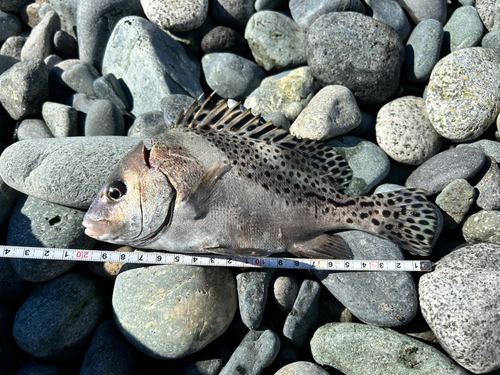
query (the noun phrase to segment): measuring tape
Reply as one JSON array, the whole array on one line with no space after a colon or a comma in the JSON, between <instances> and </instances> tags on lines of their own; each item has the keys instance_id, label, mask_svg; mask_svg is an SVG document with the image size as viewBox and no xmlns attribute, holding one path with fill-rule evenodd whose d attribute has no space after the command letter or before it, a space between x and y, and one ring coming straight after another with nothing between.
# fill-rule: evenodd
<instances>
[{"instance_id":1,"label":"measuring tape","mask_svg":"<svg viewBox=\"0 0 500 375\"><path fill-rule=\"evenodd\" d=\"M432 270L432 263L427 260L361 260L355 259L349 260L327 259L294 258L272 257L232 257L213 255L194 255L152 252L128 252L78 249L46 248L15 246L0 246L0 257L9 258L80 261L128 263L163 265L219 266L230 267L263 268L344 271L405 271L426 272Z\"/></svg>"}]
</instances>

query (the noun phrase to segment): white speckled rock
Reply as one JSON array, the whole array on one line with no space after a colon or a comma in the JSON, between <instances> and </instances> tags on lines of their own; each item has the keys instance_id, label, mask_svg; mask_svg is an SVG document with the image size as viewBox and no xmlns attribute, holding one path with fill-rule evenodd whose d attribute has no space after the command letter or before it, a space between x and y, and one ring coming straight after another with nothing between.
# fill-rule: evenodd
<instances>
[{"instance_id":1,"label":"white speckled rock","mask_svg":"<svg viewBox=\"0 0 500 375\"><path fill-rule=\"evenodd\" d=\"M491 243L500 245L500 233L498 229L500 226L500 212L496 211L482 210L468 217L462 228L462 232L465 239L469 244L486 243Z\"/></svg>"},{"instance_id":2,"label":"white speckled rock","mask_svg":"<svg viewBox=\"0 0 500 375\"><path fill-rule=\"evenodd\" d=\"M407 96L393 100L383 106L378 113L376 125L376 136L378 144L388 155L396 161L405 164L414 165L418 165L422 163L439 152L442 142L442 138L433 128L428 118L425 102L422 98L411 96Z\"/></svg>"},{"instance_id":3,"label":"white speckled rock","mask_svg":"<svg viewBox=\"0 0 500 375\"><path fill-rule=\"evenodd\" d=\"M188 1L176 0L141 0L141 4L148 19L160 28L171 31L189 31L198 28L205 20L207 16L209 0L192 0Z\"/></svg>"},{"instance_id":4,"label":"white speckled rock","mask_svg":"<svg viewBox=\"0 0 500 375\"><path fill-rule=\"evenodd\" d=\"M488 373L500 367L500 321L499 317L500 305L500 246L489 244L480 244L461 248L454 251L440 260L437 264L433 272L425 274L420 278L419 286L420 304L423 315L441 345L456 362L475 374Z\"/></svg>"}]
</instances>

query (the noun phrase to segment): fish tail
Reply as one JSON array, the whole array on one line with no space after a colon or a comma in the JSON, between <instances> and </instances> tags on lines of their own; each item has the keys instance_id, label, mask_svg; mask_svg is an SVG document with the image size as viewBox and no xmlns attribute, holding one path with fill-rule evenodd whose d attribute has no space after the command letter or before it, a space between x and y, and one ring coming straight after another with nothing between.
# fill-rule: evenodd
<instances>
[{"instance_id":1,"label":"fish tail","mask_svg":"<svg viewBox=\"0 0 500 375\"><path fill-rule=\"evenodd\" d=\"M366 216L365 219L370 219L369 225L371 232L386 238L394 242L403 249L415 255L426 256L430 255L433 247L441 231L443 223L442 215L438 207L427 200L423 191L415 189L406 189L397 191L375 194L365 200L360 200L360 206L362 207L367 205L371 206L367 212L359 212L358 217Z\"/></svg>"}]
</instances>

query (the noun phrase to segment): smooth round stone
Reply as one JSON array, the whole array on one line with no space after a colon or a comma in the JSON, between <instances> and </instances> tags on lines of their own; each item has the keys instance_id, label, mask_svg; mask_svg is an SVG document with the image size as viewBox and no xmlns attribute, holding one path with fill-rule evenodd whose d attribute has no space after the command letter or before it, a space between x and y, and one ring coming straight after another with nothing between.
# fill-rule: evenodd
<instances>
[{"instance_id":1,"label":"smooth round stone","mask_svg":"<svg viewBox=\"0 0 500 375\"><path fill-rule=\"evenodd\" d=\"M387 183L376 186L378 187L374 190L373 194L383 193L388 192L393 192L399 190L405 189L405 187L401 185L388 183Z\"/></svg>"},{"instance_id":2,"label":"smooth round stone","mask_svg":"<svg viewBox=\"0 0 500 375\"><path fill-rule=\"evenodd\" d=\"M175 125L180 114L182 112L186 113L191 106L196 101L193 97L185 95L177 94L172 95L167 95L161 100L160 107L163 112L164 116L164 122L169 128L174 125Z\"/></svg>"},{"instance_id":3,"label":"smooth round stone","mask_svg":"<svg viewBox=\"0 0 500 375\"><path fill-rule=\"evenodd\" d=\"M91 107L95 102L97 99L97 97L87 95L87 94L76 93L72 98L72 106L79 112L86 114L88 113Z\"/></svg>"},{"instance_id":4,"label":"smooth round stone","mask_svg":"<svg viewBox=\"0 0 500 375\"><path fill-rule=\"evenodd\" d=\"M152 138L157 135L162 133L170 129L171 127L165 123L163 111L153 111L144 113L136 117L132 126L128 132L128 137L145 138Z\"/></svg>"},{"instance_id":5,"label":"smooth round stone","mask_svg":"<svg viewBox=\"0 0 500 375\"><path fill-rule=\"evenodd\" d=\"M111 73L104 76L97 78L93 83L93 87L94 91L98 98L108 100L115 104L119 108L124 110L128 110L130 106L128 98L122 86L116 77Z\"/></svg>"},{"instance_id":6,"label":"smooth round stone","mask_svg":"<svg viewBox=\"0 0 500 375\"><path fill-rule=\"evenodd\" d=\"M42 116L47 126L55 137L63 137L76 136L78 132L78 114L76 109L70 106L58 103L49 102L45 102L42 107Z\"/></svg>"},{"instance_id":7,"label":"smooth round stone","mask_svg":"<svg viewBox=\"0 0 500 375\"><path fill-rule=\"evenodd\" d=\"M0 301L8 303L11 302L18 302L24 300L32 289L33 284L21 278L15 270L12 265L9 258L2 258L0 261Z\"/></svg>"},{"instance_id":8,"label":"smooth round stone","mask_svg":"<svg viewBox=\"0 0 500 375\"><path fill-rule=\"evenodd\" d=\"M292 309L298 293L299 291L299 283L297 279L293 273L285 273L277 276L274 280L272 284L271 293L272 298L279 310L288 314Z\"/></svg>"},{"instance_id":9,"label":"smooth round stone","mask_svg":"<svg viewBox=\"0 0 500 375\"><path fill-rule=\"evenodd\" d=\"M357 0L350 0L346 1L336 0L290 0L289 6L292 17L305 32L311 24L317 19L323 15L332 12L344 12L349 11L365 13L365 9L361 1Z\"/></svg>"},{"instance_id":10,"label":"smooth round stone","mask_svg":"<svg viewBox=\"0 0 500 375\"><path fill-rule=\"evenodd\" d=\"M500 245L500 233L498 229L500 225L500 211L494 211L482 210L468 217L462 228L462 233L466 241L471 244L486 243L490 243Z\"/></svg>"},{"instance_id":11,"label":"smooth round stone","mask_svg":"<svg viewBox=\"0 0 500 375\"><path fill-rule=\"evenodd\" d=\"M477 46L482 39L484 30L483 24L476 10L473 6L463 6L458 8L444 26L444 32L443 53L446 54L462 49Z\"/></svg>"},{"instance_id":12,"label":"smooth round stone","mask_svg":"<svg viewBox=\"0 0 500 375\"><path fill-rule=\"evenodd\" d=\"M116 279L113 295L113 308L116 323L124 336L138 349L150 356L161 359L176 359L198 351L223 334L230 324L237 309L236 294L236 287L233 274L226 268L179 266L155 266L129 269L121 272Z\"/></svg>"},{"instance_id":13,"label":"smooth round stone","mask_svg":"<svg viewBox=\"0 0 500 375\"><path fill-rule=\"evenodd\" d=\"M327 141L327 144L332 147L346 159L353 172L352 182L344 193L349 195L358 196L366 195L386 177L390 169L390 163L389 159L385 153L380 147L373 143L360 138L348 136L343 136Z\"/></svg>"},{"instance_id":14,"label":"smooth round stone","mask_svg":"<svg viewBox=\"0 0 500 375\"><path fill-rule=\"evenodd\" d=\"M203 70L208 86L223 98L231 98L237 100L243 100L259 86L261 82L266 76L266 72L253 62L235 54L229 53L212 53L204 55L201 61Z\"/></svg>"},{"instance_id":15,"label":"smooth round stone","mask_svg":"<svg viewBox=\"0 0 500 375\"><path fill-rule=\"evenodd\" d=\"M96 240L85 235L82 223L85 212L48 202L29 196L25 196L18 201L9 222L7 238L7 245L55 248L67 248L90 249L95 245ZM30 259L19 259L11 258L11 263L18 274L25 280L35 282L41 282L55 278L74 266L77 261L62 261Z\"/></svg>"},{"instance_id":16,"label":"smooth round stone","mask_svg":"<svg viewBox=\"0 0 500 375\"><path fill-rule=\"evenodd\" d=\"M320 16L308 30L306 46L307 62L314 77L323 85L336 84L346 86L362 104L376 104L383 103L395 93L399 86L400 72L404 56L404 47L399 36L393 28L368 16L353 12L335 12Z\"/></svg>"},{"instance_id":17,"label":"smooth round stone","mask_svg":"<svg viewBox=\"0 0 500 375\"><path fill-rule=\"evenodd\" d=\"M140 142L137 138L119 137L67 137L44 139L28 140L11 145L0 155L0 176L8 185L26 194L59 204L87 210L108 178L109 174L123 157Z\"/></svg>"},{"instance_id":18,"label":"smooth round stone","mask_svg":"<svg viewBox=\"0 0 500 375\"><path fill-rule=\"evenodd\" d=\"M243 29L252 15L255 11L254 4L254 0L215 0L211 2L210 13L214 20L221 25L239 30Z\"/></svg>"},{"instance_id":19,"label":"smooth round stone","mask_svg":"<svg viewBox=\"0 0 500 375\"><path fill-rule=\"evenodd\" d=\"M409 374L420 375L429 374L452 375L464 375L468 374L444 354L435 348L409 336L393 331L367 325L355 323L330 323L318 328L311 342L311 350L314 360L320 365L332 367L345 374L354 375L377 374L392 375Z\"/></svg>"},{"instance_id":20,"label":"smooth round stone","mask_svg":"<svg viewBox=\"0 0 500 375\"><path fill-rule=\"evenodd\" d=\"M14 14L5 12L0 10L0 44L4 43L8 38L21 34L22 28L21 22L18 17Z\"/></svg>"},{"instance_id":21,"label":"smooth round stone","mask_svg":"<svg viewBox=\"0 0 500 375\"><path fill-rule=\"evenodd\" d=\"M415 24L418 24L422 21L429 18L434 19L438 21L442 24L446 23L447 15L447 0L398 0L399 3L412 19Z\"/></svg>"},{"instance_id":22,"label":"smooth round stone","mask_svg":"<svg viewBox=\"0 0 500 375\"><path fill-rule=\"evenodd\" d=\"M35 115L40 113L42 104L48 96L48 70L45 64L42 60L35 59L19 63L0 75L0 102L9 114L15 121L29 115Z\"/></svg>"},{"instance_id":23,"label":"smooth round stone","mask_svg":"<svg viewBox=\"0 0 500 375\"><path fill-rule=\"evenodd\" d=\"M409 272L353 272L321 271L313 270L312 274L347 308L361 321L368 324L384 327L398 327L409 323L414 317L418 308L418 302L416 290L412 276ZM399 247L392 242L361 231L346 231L337 234L347 243L353 254L353 259L387 259L402 260L404 257Z\"/></svg>"},{"instance_id":24,"label":"smooth round stone","mask_svg":"<svg viewBox=\"0 0 500 375\"><path fill-rule=\"evenodd\" d=\"M262 270L253 270L239 273L236 277L239 307L242 321L249 329L256 329L260 327L264 313L268 296L269 287L275 273L276 269L266 269Z\"/></svg>"},{"instance_id":25,"label":"smooth round stone","mask_svg":"<svg viewBox=\"0 0 500 375\"><path fill-rule=\"evenodd\" d=\"M260 86L250 94L244 102L244 106L251 109L254 115L265 115L271 113L283 113L290 121L294 121L312 98L315 90L315 81L312 75L309 67L302 67L292 70L283 72L266 78L262 81Z\"/></svg>"},{"instance_id":26,"label":"smooth round stone","mask_svg":"<svg viewBox=\"0 0 500 375\"><path fill-rule=\"evenodd\" d=\"M280 345L280 340L277 334L269 329L264 330L250 330L238 346L229 360L222 370L218 375L232 375L236 374L257 375L261 374L264 368L271 364L279 353Z\"/></svg>"},{"instance_id":27,"label":"smooth round stone","mask_svg":"<svg viewBox=\"0 0 500 375\"><path fill-rule=\"evenodd\" d=\"M288 17L280 13L272 11L261 11L254 14L249 20L245 29L245 38L257 63L267 71L280 71L292 68L306 64L306 33L302 31L295 21Z\"/></svg>"},{"instance_id":28,"label":"smooth round stone","mask_svg":"<svg viewBox=\"0 0 500 375\"><path fill-rule=\"evenodd\" d=\"M441 192L443 188L456 179L463 179L467 180L476 174L481 168L485 162L485 155L480 149L469 147L457 148L444 151L436 155L419 166L407 179L405 185L408 188L416 188L426 190L428 195L432 195Z\"/></svg>"},{"instance_id":29,"label":"smooth round stone","mask_svg":"<svg viewBox=\"0 0 500 375\"><path fill-rule=\"evenodd\" d=\"M12 36L7 39L1 46L0 51L0 55L8 56L20 61L21 59L21 52L24 45L26 43L27 37L23 36Z\"/></svg>"},{"instance_id":30,"label":"smooth round stone","mask_svg":"<svg viewBox=\"0 0 500 375\"><path fill-rule=\"evenodd\" d=\"M208 32L203 38L201 42L201 49L206 54L220 52L229 52L244 56L249 56L249 49L246 40L239 35L235 30L222 26L217 26Z\"/></svg>"},{"instance_id":31,"label":"smooth round stone","mask_svg":"<svg viewBox=\"0 0 500 375\"><path fill-rule=\"evenodd\" d=\"M286 8L288 4L287 0L256 0L254 5L257 12L264 10L277 10L281 9Z\"/></svg>"},{"instance_id":32,"label":"smooth round stone","mask_svg":"<svg viewBox=\"0 0 500 375\"><path fill-rule=\"evenodd\" d=\"M476 201L477 206L485 210L496 210L500 209L500 171L498 165L494 159L489 158L488 162L490 165L486 173L482 178L474 187L479 191L479 195Z\"/></svg>"},{"instance_id":33,"label":"smooth round stone","mask_svg":"<svg viewBox=\"0 0 500 375\"><path fill-rule=\"evenodd\" d=\"M199 0L186 2L178 0L141 0L141 4L146 15L151 22L162 29L173 31L181 31L183 32L193 30L201 26L207 16L209 0Z\"/></svg>"},{"instance_id":34,"label":"smooth round stone","mask_svg":"<svg viewBox=\"0 0 500 375\"><path fill-rule=\"evenodd\" d=\"M53 50L53 38L56 31L60 29L60 19L56 12L48 12L39 24L32 29L21 52L21 60L25 61L33 59L43 59L51 54Z\"/></svg>"},{"instance_id":35,"label":"smooth round stone","mask_svg":"<svg viewBox=\"0 0 500 375\"><path fill-rule=\"evenodd\" d=\"M263 115L264 120L269 122L269 121L273 123L274 126L280 127L286 130L289 130L291 125L290 122L284 114L280 113L267 113L269 114Z\"/></svg>"},{"instance_id":36,"label":"smooth round stone","mask_svg":"<svg viewBox=\"0 0 500 375\"><path fill-rule=\"evenodd\" d=\"M490 32L489 32L485 35L481 41L481 46L487 48L494 50L497 54L500 54L500 30L494 30Z\"/></svg>"},{"instance_id":37,"label":"smooth round stone","mask_svg":"<svg viewBox=\"0 0 500 375\"><path fill-rule=\"evenodd\" d=\"M424 82L428 80L434 67L439 59L444 34L443 27L439 21L432 19L426 19L419 23L413 30L406 44L404 61L402 71L402 78L407 81L413 83L417 83Z\"/></svg>"},{"instance_id":38,"label":"smooth round stone","mask_svg":"<svg viewBox=\"0 0 500 375\"><path fill-rule=\"evenodd\" d=\"M346 87L338 85L331 85L323 88L314 96L307 106L299 115L290 128L290 133L299 138L303 138L317 140L324 140L342 135L357 127L361 122L361 113L352 92Z\"/></svg>"},{"instance_id":39,"label":"smooth round stone","mask_svg":"<svg viewBox=\"0 0 500 375\"><path fill-rule=\"evenodd\" d=\"M110 101L99 99L94 102L88 111L85 123L85 136L120 136L125 134L125 127L123 117L119 108Z\"/></svg>"},{"instance_id":40,"label":"smooth round stone","mask_svg":"<svg viewBox=\"0 0 500 375\"><path fill-rule=\"evenodd\" d=\"M500 246L489 244L479 244L472 246L467 246L455 250L437 262L433 272L424 274L420 279L419 286L420 304L423 316L438 339L440 344L455 361L466 369L476 374L488 373L500 367L500 323L498 319L498 312L500 308L500 272L498 265L500 258Z\"/></svg>"},{"instance_id":41,"label":"smooth round stone","mask_svg":"<svg viewBox=\"0 0 500 375\"><path fill-rule=\"evenodd\" d=\"M71 88L75 91L79 93L83 93L89 95L95 95L93 87L93 82L99 77L99 73L93 66L85 64L76 64L63 71L62 76L61 76L64 82Z\"/></svg>"},{"instance_id":42,"label":"smooth round stone","mask_svg":"<svg viewBox=\"0 0 500 375\"><path fill-rule=\"evenodd\" d=\"M80 375L109 374L132 374L139 373L138 359L137 354L133 347L123 336L118 329L114 320L110 319L105 321L98 326L87 350L80 370Z\"/></svg>"},{"instance_id":43,"label":"smooth round stone","mask_svg":"<svg viewBox=\"0 0 500 375\"><path fill-rule=\"evenodd\" d=\"M391 158L400 163L412 165L417 165L421 164L439 152L442 144L442 138L434 129L428 118L424 99L412 96L407 96L393 100L381 108L377 114L376 133L377 143Z\"/></svg>"},{"instance_id":44,"label":"smooth round stone","mask_svg":"<svg viewBox=\"0 0 500 375\"><path fill-rule=\"evenodd\" d=\"M76 40L73 36L66 32L58 29L54 35L53 43L54 49L55 54L59 55L63 60L69 59L78 58L78 45Z\"/></svg>"},{"instance_id":45,"label":"smooth round stone","mask_svg":"<svg viewBox=\"0 0 500 375\"><path fill-rule=\"evenodd\" d=\"M446 186L436 198L436 205L440 208L443 213L444 227L451 229L455 229L462 222L472 205L474 204L476 197L475 189L464 179L456 179Z\"/></svg>"},{"instance_id":46,"label":"smooth round stone","mask_svg":"<svg viewBox=\"0 0 500 375\"><path fill-rule=\"evenodd\" d=\"M17 139L20 141L30 139L49 138L53 138L54 136L43 120L37 119L24 119L19 125L17 129Z\"/></svg>"},{"instance_id":47,"label":"smooth round stone","mask_svg":"<svg viewBox=\"0 0 500 375\"><path fill-rule=\"evenodd\" d=\"M94 329L97 325L103 312L104 304L104 294L100 285L93 279L85 275L77 273L68 273L48 282L37 286L17 311L13 328L13 335L17 343L24 351L37 358L56 361L70 358L83 350Z\"/></svg>"},{"instance_id":48,"label":"smooth round stone","mask_svg":"<svg viewBox=\"0 0 500 375\"><path fill-rule=\"evenodd\" d=\"M464 144L457 144L457 148L467 147L471 147L478 148L484 152L488 156L494 158L498 163L500 160L500 142L484 139Z\"/></svg>"},{"instance_id":49,"label":"smooth round stone","mask_svg":"<svg viewBox=\"0 0 500 375\"><path fill-rule=\"evenodd\" d=\"M297 361L299 362L294 362L287 365L283 367L273 375L302 375L306 374L311 375L328 375L329 373L321 367L311 362L301 361Z\"/></svg>"},{"instance_id":50,"label":"smooth round stone","mask_svg":"<svg viewBox=\"0 0 500 375\"><path fill-rule=\"evenodd\" d=\"M488 31L492 31L495 24L495 6L496 0L475 0L475 7L481 19Z\"/></svg>"},{"instance_id":51,"label":"smooth round stone","mask_svg":"<svg viewBox=\"0 0 500 375\"><path fill-rule=\"evenodd\" d=\"M402 41L406 40L410 33L410 23L404 11L397 1L389 0L366 0L367 8L367 15L373 17L373 18L389 25L395 29Z\"/></svg>"},{"instance_id":52,"label":"smooth round stone","mask_svg":"<svg viewBox=\"0 0 500 375\"><path fill-rule=\"evenodd\" d=\"M477 138L492 124L500 110L500 56L490 49L476 47L464 49L454 52L440 60L433 70L429 82L429 87L426 98L426 107L428 111L430 120L437 132L447 139L456 142L465 142Z\"/></svg>"},{"instance_id":53,"label":"smooth round stone","mask_svg":"<svg viewBox=\"0 0 500 375\"><path fill-rule=\"evenodd\" d=\"M172 94L182 94L198 98L203 93L199 80L201 72L201 68L198 61L182 47L182 45L174 40L164 32L145 19L133 16L122 18L115 27L107 45L104 57L102 70L104 75L113 73L117 79L121 79L132 95L133 107L131 111L136 117L142 113L160 109L160 101L166 96ZM125 54L128 58L124 61Z\"/></svg>"},{"instance_id":54,"label":"smooth round stone","mask_svg":"<svg viewBox=\"0 0 500 375\"><path fill-rule=\"evenodd\" d=\"M53 54L48 56L44 59L44 61L47 65L47 69L49 70L49 73L55 66L63 61L58 55Z\"/></svg>"}]
</instances>

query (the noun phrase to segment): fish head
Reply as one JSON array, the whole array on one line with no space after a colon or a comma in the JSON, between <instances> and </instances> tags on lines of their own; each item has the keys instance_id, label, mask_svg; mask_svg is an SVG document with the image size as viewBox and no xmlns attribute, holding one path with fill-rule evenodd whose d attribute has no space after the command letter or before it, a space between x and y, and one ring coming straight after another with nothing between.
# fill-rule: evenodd
<instances>
[{"instance_id":1,"label":"fish head","mask_svg":"<svg viewBox=\"0 0 500 375\"><path fill-rule=\"evenodd\" d=\"M102 241L120 244L133 245L145 247L150 239L163 228L168 225L176 196L176 192L165 175L157 168L150 165L150 152L142 142L121 160L119 164L100 191L84 217L83 223L87 235Z\"/></svg>"}]
</instances>

